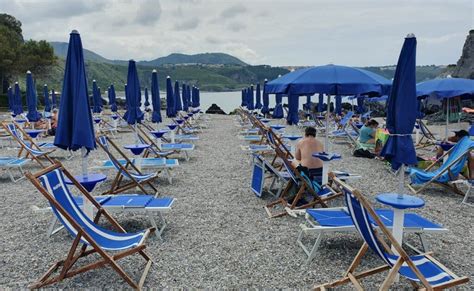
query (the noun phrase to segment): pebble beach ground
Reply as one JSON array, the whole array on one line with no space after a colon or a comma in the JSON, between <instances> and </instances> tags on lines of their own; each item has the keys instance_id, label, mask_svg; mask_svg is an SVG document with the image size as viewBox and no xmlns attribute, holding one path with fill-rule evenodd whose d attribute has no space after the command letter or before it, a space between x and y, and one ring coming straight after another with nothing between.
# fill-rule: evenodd
<instances>
[{"instance_id":1,"label":"pebble beach ground","mask_svg":"<svg viewBox=\"0 0 474 291\"><path fill-rule=\"evenodd\" d=\"M163 235L163 241L151 236L147 244L147 252L155 261L145 284L146 288L287 288L310 289L313 285L339 279L361 246L362 240L356 233L330 234L322 241L318 255L309 265L304 265L305 255L295 241L303 218L286 217L269 219L262 207L272 199L270 195L259 199L250 191L251 157L239 147L245 143L237 137L240 129L234 125L235 116L210 116L209 128L202 132L189 161L180 158L181 167L172 170L173 182L170 186L163 177L157 185L160 195L177 198L172 211L165 216L169 224ZM45 200L27 179L13 184L3 172L0 178L0 234L0 288L24 289L43 274L55 260L64 258L72 242L71 237L63 230L51 237L45 235L52 217L50 212L39 213L32 211L31 206L47 207ZM417 195L426 201L426 206L415 211L449 229L446 233L426 236L436 257L458 275L474 276L473 248L474 232L473 208L461 203L462 197L435 186ZM343 160L331 163L331 168L360 174L362 178L349 183L362 191L379 208L374 198L377 193L398 190L398 181L381 161L351 157L348 145L332 144L331 150L343 154ZM91 271L51 286L51 288L128 288L127 284L110 268ZM113 215L129 232L151 226L143 214L117 214ZM136 256L120 261L122 266L136 279L140 276L143 265L141 260ZM57 151L61 161L74 175L81 172L80 157L65 161L65 154ZM373 290L385 277L378 275L364 281L364 286ZM106 158L104 152L97 148L89 159L91 166ZM94 195L107 190L114 176L113 172L105 172L109 178L95 190ZM370 253L362 267L375 266L381 262ZM117 139L118 144L132 143L134 137L130 132ZM17 154L17 149L6 147L0 150L0 156L11 156ZM403 279L392 288L410 287L409 283ZM40 168L31 163L26 169L33 172ZM343 206L342 199L336 200L329 206ZM408 236L409 242L418 243L415 236ZM472 281L461 288L474 289Z\"/></svg>"}]
</instances>

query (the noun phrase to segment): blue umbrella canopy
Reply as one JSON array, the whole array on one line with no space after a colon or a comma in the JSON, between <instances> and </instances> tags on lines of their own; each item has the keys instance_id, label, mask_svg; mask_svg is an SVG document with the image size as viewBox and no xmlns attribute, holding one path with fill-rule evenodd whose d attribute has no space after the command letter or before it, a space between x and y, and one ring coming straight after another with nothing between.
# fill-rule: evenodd
<instances>
[{"instance_id":1,"label":"blue umbrella canopy","mask_svg":"<svg viewBox=\"0 0 474 291\"><path fill-rule=\"evenodd\" d=\"M257 83L256 88L256 100L255 109L260 109L262 108L261 97L260 85L261 84Z\"/></svg>"},{"instance_id":2,"label":"blue umbrella canopy","mask_svg":"<svg viewBox=\"0 0 474 291\"><path fill-rule=\"evenodd\" d=\"M100 113L101 111L99 99L99 90L97 85L96 80L93 80L93 89L92 93L93 109L93 113Z\"/></svg>"},{"instance_id":3,"label":"blue umbrella canopy","mask_svg":"<svg viewBox=\"0 0 474 291\"><path fill-rule=\"evenodd\" d=\"M113 112L117 112L116 97L115 89L113 84L111 84L109 88L109 92L108 96L110 105L111 107L111 111Z\"/></svg>"},{"instance_id":4,"label":"blue umbrella canopy","mask_svg":"<svg viewBox=\"0 0 474 291\"><path fill-rule=\"evenodd\" d=\"M399 58L396 69L392 89L388 100L387 115L387 128L390 135L381 153L381 155L391 160L392 168L397 169L403 164L413 165L417 163L416 153L411 135L414 127L417 115L416 80L416 38L412 35L408 35L405 39Z\"/></svg>"},{"instance_id":5,"label":"blue umbrella canopy","mask_svg":"<svg viewBox=\"0 0 474 291\"><path fill-rule=\"evenodd\" d=\"M168 75L166 82L166 100L167 106L166 113L167 117L175 117L176 115L175 108L174 95L171 80L169 76Z\"/></svg>"},{"instance_id":6,"label":"blue umbrella canopy","mask_svg":"<svg viewBox=\"0 0 474 291\"><path fill-rule=\"evenodd\" d=\"M337 115L341 115L342 113L342 96L340 95L336 95L335 98L335 112Z\"/></svg>"},{"instance_id":7,"label":"blue umbrella canopy","mask_svg":"<svg viewBox=\"0 0 474 291\"><path fill-rule=\"evenodd\" d=\"M196 107L200 107L200 89L198 88L196 88L197 94L196 103Z\"/></svg>"},{"instance_id":8,"label":"blue umbrella canopy","mask_svg":"<svg viewBox=\"0 0 474 291\"><path fill-rule=\"evenodd\" d=\"M139 101L141 97L140 87L140 83L138 77L136 66L136 62L133 60L129 60L127 79L127 87L126 96L127 110L126 117L127 123L133 125L137 123L140 123L143 118L143 114L139 106Z\"/></svg>"},{"instance_id":9,"label":"blue umbrella canopy","mask_svg":"<svg viewBox=\"0 0 474 291\"><path fill-rule=\"evenodd\" d=\"M195 86L193 86L192 89L192 95L191 97L192 101L191 103L193 108L197 108L198 107L197 103L198 105L197 98L198 98L197 95L197 90Z\"/></svg>"},{"instance_id":10,"label":"blue umbrella canopy","mask_svg":"<svg viewBox=\"0 0 474 291\"><path fill-rule=\"evenodd\" d=\"M80 148L85 148L88 152L96 147L94 132L92 121L92 115L90 109L86 74L84 62L83 51L80 35L77 31L73 30L70 35L68 50L65 65L65 70L60 102L60 108L58 116L58 124L54 141L55 145L66 150L76 150Z\"/></svg>"},{"instance_id":11,"label":"blue umbrella canopy","mask_svg":"<svg viewBox=\"0 0 474 291\"><path fill-rule=\"evenodd\" d=\"M442 99L451 98L464 95L474 95L474 80L469 79L457 78L447 78L443 79L438 79L422 82L416 85L416 91L417 96L428 96L433 97L438 99Z\"/></svg>"},{"instance_id":12,"label":"blue umbrella canopy","mask_svg":"<svg viewBox=\"0 0 474 291\"><path fill-rule=\"evenodd\" d=\"M52 108L54 109L58 107L57 98L56 94L55 93L54 89L52 89L51 92L52 104Z\"/></svg>"},{"instance_id":13,"label":"blue umbrella canopy","mask_svg":"<svg viewBox=\"0 0 474 291\"><path fill-rule=\"evenodd\" d=\"M275 119L283 118L284 116L282 100L283 94L276 94L275 96L275 100L276 104L272 115L272 118L277 118Z\"/></svg>"},{"instance_id":14,"label":"blue umbrella canopy","mask_svg":"<svg viewBox=\"0 0 474 291\"><path fill-rule=\"evenodd\" d=\"M250 110L254 110L254 96L253 85L251 85L247 90L247 108Z\"/></svg>"},{"instance_id":15,"label":"blue umbrella canopy","mask_svg":"<svg viewBox=\"0 0 474 291\"><path fill-rule=\"evenodd\" d=\"M360 114L364 113L365 111L366 113L366 108L364 107L364 103L365 97L361 96L358 95L357 98L357 112Z\"/></svg>"},{"instance_id":16,"label":"blue umbrella canopy","mask_svg":"<svg viewBox=\"0 0 474 291\"><path fill-rule=\"evenodd\" d=\"M246 90L244 89L242 89L241 94L241 105L242 107L246 107L247 106L246 97Z\"/></svg>"},{"instance_id":17,"label":"blue umbrella canopy","mask_svg":"<svg viewBox=\"0 0 474 291\"><path fill-rule=\"evenodd\" d=\"M174 91L175 105L175 112L178 112L183 110L181 102L180 89L179 82L177 81L175 81Z\"/></svg>"},{"instance_id":18,"label":"blue umbrella canopy","mask_svg":"<svg viewBox=\"0 0 474 291\"><path fill-rule=\"evenodd\" d=\"M288 96L288 110L287 121L289 125L297 125L299 120L298 112L299 102L299 96Z\"/></svg>"},{"instance_id":19,"label":"blue umbrella canopy","mask_svg":"<svg viewBox=\"0 0 474 291\"><path fill-rule=\"evenodd\" d=\"M183 111L187 112L189 108L187 96L188 92L187 91L187 87L183 82L182 87L182 99L183 107Z\"/></svg>"},{"instance_id":20,"label":"blue umbrella canopy","mask_svg":"<svg viewBox=\"0 0 474 291\"><path fill-rule=\"evenodd\" d=\"M329 95L348 95L362 93L384 94L390 90L391 83L388 79L376 74L362 69L344 66L334 65L326 65L297 70L284 75L267 83L266 88L269 93L287 93L291 96L321 93Z\"/></svg>"},{"instance_id":21,"label":"blue umbrella canopy","mask_svg":"<svg viewBox=\"0 0 474 291\"><path fill-rule=\"evenodd\" d=\"M324 110L324 96L321 92L318 97L318 106L317 111L319 112L323 112Z\"/></svg>"},{"instance_id":22,"label":"blue umbrella canopy","mask_svg":"<svg viewBox=\"0 0 474 291\"><path fill-rule=\"evenodd\" d=\"M26 85L27 89L26 93L26 97L28 112L26 118L31 122L35 122L41 119L41 115L37 110L37 95L34 81L32 75L30 71L27 72L26 81Z\"/></svg>"},{"instance_id":23,"label":"blue umbrella canopy","mask_svg":"<svg viewBox=\"0 0 474 291\"><path fill-rule=\"evenodd\" d=\"M149 96L147 87L145 87L145 93L144 91L145 96L145 100L144 105L145 107L149 107L150 105L149 100Z\"/></svg>"},{"instance_id":24,"label":"blue umbrella canopy","mask_svg":"<svg viewBox=\"0 0 474 291\"><path fill-rule=\"evenodd\" d=\"M18 82L15 82L14 93L14 102L15 100L14 113L16 115L18 115L23 113L22 100L20 89Z\"/></svg>"},{"instance_id":25,"label":"blue umbrella canopy","mask_svg":"<svg viewBox=\"0 0 474 291\"><path fill-rule=\"evenodd\" d=\"M263 95L262 97L263 101L263 105L261 111L262 114L268 114L270 112L269 107L269 95L265 90L265 85L267 82L267 80L265 78L264 85Z\"/></svg>"},{"instance_id":26,"label":"blue umbrella canopy","mask_svg":"<svg viewBox=\"0 0 474 291\"><path fill-rule=\"evenodd\" d=\"M47 112L51 112L51 105L49 97L49 91L46 83L43 88L44 104L45 106L44 111Z\"/></svg>"},{"instance_id":27,"label":"blue umbrella canopy","mask_svg":"<svg viewBox=\"0 0 474 291\"><path fill-rule=\"evenodd\" d=\"M158 123L162 122L161 109L161 103L159 89L159 85L158 80L157 71L154 69L152 73L151 92L153 108L152 117L152 122L154 123Z\"/></svg>"},{"instance_id":28,"label":"blue umbrella canopy","mask_svg":"<svg viewBox=\"0 0 474 291\"><path fill-rule=\"evenodd\" d=\"M8 87L7 93L8 99L9 111L13 112L14 110L14 103L15 105L14 99L13 90L10 85L10 87Z\"/></svg>"},{"instance_id":29,"label":"blue umbrella canopy","mask_svg":"<svg viewBox=\"0 0 474 291\"><path fill-rule=\"evenodd\" d=\"M98 100L97 100L99 105L100 111L101 113L103 106L102 97L101 93L101 89L102 88L98 87Z\"/></svg>"}]
</instances>

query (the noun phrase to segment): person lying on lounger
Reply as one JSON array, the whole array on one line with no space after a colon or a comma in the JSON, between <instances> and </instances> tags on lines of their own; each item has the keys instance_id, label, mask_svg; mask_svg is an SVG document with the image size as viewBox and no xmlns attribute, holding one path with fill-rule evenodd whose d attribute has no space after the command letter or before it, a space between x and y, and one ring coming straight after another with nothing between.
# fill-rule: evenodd
<instances>
[{"instance_id":1,"label":"person lying on lounger","mask_svg":"<svg viewBox=\"0 0 474 291\"><path fill-rule=\"evenodd\" d=\"M295 160L293 160L293 164L295 167L299 167L299 169L307 174L310 179L315 180L319 183L323 182L322 181L322 170L323 164L321 160L312 156L313 152L320 152L324 151L324 146L320 141L316 139L316 129L313 127L307 127L305 130L305 136L297 143L296 147L295 156Z\"/></svg>"},{"instance_id":2,"label":"person lying on lounger","mask_svg":"<svg viewBox=\"0 0 474 291\"><path fill-rule=\"evenodd\" d=\"M465 130L454 131L454 136L448 137L446 142L445 143L449 144L453 144L453 145L460 141L463 137L469 136L469 133ZM468 168L469 172L468 175L465 174L466 177L470 179L474 179L474 155L472 152L468 157ZM442 147L441 146L437 146L437 152L436 156L437 158L441 157L444 153L444 151Z\"/></svg>"}]
</instances>

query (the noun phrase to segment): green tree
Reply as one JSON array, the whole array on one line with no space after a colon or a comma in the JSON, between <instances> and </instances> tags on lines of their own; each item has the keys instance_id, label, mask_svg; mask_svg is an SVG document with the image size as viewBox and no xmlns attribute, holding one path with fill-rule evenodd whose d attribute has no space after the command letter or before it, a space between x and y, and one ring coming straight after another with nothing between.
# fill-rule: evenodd
<instances>
[{"instance_id":1,"label":"green tree","mask_svg":"<svg viewBox=\"0 0 474 291\"><path fill-rule=\"evenodd\" d=\"M41 77L42 78L48 76L50 69L56 62L56 58L54 54L54 50L52 46L47 42L43 40L39 41L32 40L28 40L22 45L20 53L20 58L18 63L18 67L21 71L23 73L29 70L37 77Z\"/></svg>"},{"instance_id":2,"label":"green tree","mask_svg":"<svg viewBox=\"0 0 474 291\"><path fill-rule=\"evenodd\" d=\"M21 26L21 22L12 16L5 14L0 14L0 86L2 90L0 92L6 92L8 81L13 75L17 73L17 63L20 53L20 47L22 46L23 40Z\"/></svg>"}]
</instances>

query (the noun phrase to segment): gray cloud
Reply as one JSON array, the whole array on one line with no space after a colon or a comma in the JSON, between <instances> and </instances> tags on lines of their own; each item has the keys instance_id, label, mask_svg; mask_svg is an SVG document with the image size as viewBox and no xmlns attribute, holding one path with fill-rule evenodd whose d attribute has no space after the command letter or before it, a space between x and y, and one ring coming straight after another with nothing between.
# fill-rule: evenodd
<instances>
[{"instance_id":1,"label":"gray cloud","mask_svg":"<svg viewBox=\"0 0 474 291\"><path fill-rule=\"evenodd\" d=\"M220 17L224 19L234 18L235 17L248 11L247 10L247 9L243 4L239 3L225 9L220 13Z\"/></svg>"},{"instance_id":2,"label":"gray cloud","mask_svg":"<svg viewBox=\"0 0 474 291\"><path fill-rule=\"evenodd\" d=\"M234 32L237 32L242 30L246 28L247 27L245 23L235 21L230 23L227 26L228 29Z\"/></svg>"},{"instance_id":3,"label":"gray cloud","mask_svg":"<svg viewBox=\"0 0 474 291\"><path fill-rule=\"evenodd\" d=\"M196 17L190 17L192 18L188 18L181 22L177 23L174 25L174 29L179 31L190 30L194 29L198 27L200 23L200 20Z\"/></svg>"},{"instance_id":4,"label":"gray cloud","mask_svg":"<svg viewBox=\"0 0 474 291\"><path fill-rule=\"evenodd\" d=\"M210 44L213 44L214 45L223 43L224 41L213 36L207 36L205 39L206 42Z\"/></svg>"},{"instance_id":5,"label":"gray cloud","mask_svg":"<svg viewBox=\"0 0 474 291\"><path fill-rule=\"evenodd\" d=\"M138 8L135 20L135 24L136 23L143 25L152 25L157 22L160 18L162 11L161 6L159 0L143 0L140 4L139 8Z\"/></svg>"}]
</instances>

